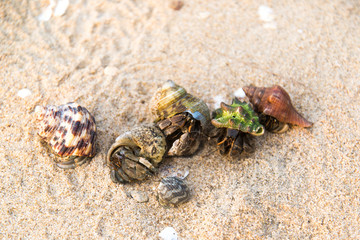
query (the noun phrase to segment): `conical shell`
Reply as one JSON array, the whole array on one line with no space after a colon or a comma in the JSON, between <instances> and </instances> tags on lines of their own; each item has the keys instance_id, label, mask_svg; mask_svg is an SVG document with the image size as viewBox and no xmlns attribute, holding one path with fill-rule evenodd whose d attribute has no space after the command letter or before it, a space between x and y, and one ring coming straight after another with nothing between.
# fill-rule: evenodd
<instances>
[{"instance_id":1,"label":"conical shell","mask_svg":"<svg viewBox=\"0 0 360 240\"><path fill-rule=\"evenodd\" d=\"M314 124L309 121L299 114L293 106L289 95L281 86L277 85L267 88L263 87L247 86L243 88L245 93L253 105L256 112L265 114L271 116L275 118L281 122L288 123L296 125L303 127L310 127Z\"/></svg>"},{"instance_id":2,"label":"conical shell","mask_svg":"<svg viewBox=\"0 0 360 240\"><path fill-rule=\"evenodd\" d=\"M75 103L69 103L61 106L38 106L35 108L36 120L40 122L38 126L39 130L38 135L49 145L55 154L62 158L77 157L93 157L95 153L96 127L95 119L89 112L87 109Z\"/></svg>"},{"instance_id":3,"label":"conical shell","mask_svg":"<svg viewBox=\"0 0 360 240\"><path fill-rule=\"evenodd\" d=\"M195 97L187 92L184 88L176 84L173 81L169 80L164 83L164 84L155 94L150 103L150 109L152 113L155 117L155 122L171 117L179 113L187 112L191 114L193 118L200 121L203 128L207 128L210 122L210 112L205 102L200 99Z\"/></svg>"}]
</instances>

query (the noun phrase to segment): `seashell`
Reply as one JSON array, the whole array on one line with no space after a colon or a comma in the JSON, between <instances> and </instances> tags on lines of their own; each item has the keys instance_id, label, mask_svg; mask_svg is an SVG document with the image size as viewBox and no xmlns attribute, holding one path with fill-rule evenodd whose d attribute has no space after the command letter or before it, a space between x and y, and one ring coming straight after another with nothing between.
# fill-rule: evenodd
<instances>
[{"instance_id":1,"label":"seashell","mask_svg":"<svg viewBox=\"0 0 360 240\"><path fill-rule=\"evenodd\" d=\"M38 106L35 108L36 120L40 122L38 134L43 141L47 143L49 147L56 157L54 160L57 166L64 169L74 168L86 162L87 160L95 155L96 125L94 117L91 115L87 109L75 103L69 103L59 106Z\"/></svg>"},{"instance_id":2,"label":"seashell","mask_svg":"<svg viewBox=\"0 0 360 240\"><path fill-rule=\"evenodd\" d=\"M136 180L142 180L156 171L157 165L161 162L166 151L166 142L164 134L155 126L146 125L135 128L120 135L107 153L107 163L111 170L110 175L113 182L118 183L124 183Z\"/></svg>"},{"instance_id":3,"label":"seashell","mask_svg":"<svg viewBox=\"0 0 360 240\"><path fill-rule=\"evenodd\" d=\"M239 130L245 133L249 133L253 135L258 136L264 134L264 127L259 123L259 119L258 117L250 105L244 101L239 100L238 98L234 98L231 105L228 105L222 102L221 107L213 112L213 118L211 122L215 127L220 128L227 128Z\"/></svg>"},{"instance_id":4,"label":"seashell","mask_svg":"<svg viewBox=\"0 0 360 240\"><path fill-rule=\"evenodd\" d=\"M228 105L222 102L221 107L213 112L213 118L211 122L215 127L219 129L217 133L217 143L219 151L222 155L237 156L241 154L244 156L249 153L253 153L254 149L250 143L249 134L256 136L264 135L264 128L259 122L259 118L253 110L250 104L240 100L238 98L234 98L231 105Z\"/></svg>"},{"instance_id":5,"label":"seashell","mask_svg":"<svg viewBox=\"0 0 360 240\"><path fill-rule=\"evenodd\" d=\"M265 114L274 118L283 123L287 123L304 127L310 127L314 124L309 121L299 114L293 106L289 95L281 86L277 85L268 88L262 87L248 86L243 88L245 93L253 105L256 112ZM278 132L285 132L287 127L283 125L279 127L267 121L272 121L272 119L270 118L265 119L266 126L268 126L268 130Z\"/></svg>"},{"instance_id":6,"label":"seashell","mask_svg":"<svg viewBox=\"0 0 360 240\"><path fill-rule=\"evenodd\" d=\"M158 187L158 195L157 195L159 203L163 206L168 207L174 207L189 200L190 198L190 190L186 184L183 180L177 177L167 177L162 179Z\"/></svg>"},{"instance_id":7,"label":"seashell","mask_svg":"<svg viewBox=\"0 0 360 240\"><path fill-rule=\"evenodd\" d=\"M198 148L200 144L202 136L208 132L211 126L210 121L210 111L204 101L186 92L184 88L176 84L169 79L155 94L150 103L150 109L155 118L155 122L159 128L163 131L166 137L169 147L168 156L180 156L193 154Z\"/></svg>"}]
</instances>

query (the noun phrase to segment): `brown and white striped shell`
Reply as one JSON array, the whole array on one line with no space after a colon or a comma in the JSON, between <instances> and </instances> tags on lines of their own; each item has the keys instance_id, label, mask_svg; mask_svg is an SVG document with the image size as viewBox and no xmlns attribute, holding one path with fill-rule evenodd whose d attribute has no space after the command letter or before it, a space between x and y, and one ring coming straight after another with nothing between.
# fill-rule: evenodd
<instances>
[{"instance_id":1,"label":"brown and white striped shell","mask_svg":"<svg viewBox=\"0 0 360 240\"><path fill-rule=\"evenodd\" d=\"M189 200L190 198L190 190L186 184L181 178L175 177L167 177L162 179L158 187L158 193L157 197L160 204L165 207L176 207L176 206Z\"/></svg>"},{"instance_id":2,"label":"brown and white striped shell","mask_svg":"<svg viewBox=\"0 0 360 240\"><path fill-rule=\"evenodd\" d=\"M51 150L56 155L55 161L58 167L66 169L74 168L85 163L87 159L93 157L95 154L96 126L95 119L89 112L87 109L75 103L68 103L60 106L37 106L35 109L36 119L39 123L38 127L39 131L38 134L43 141L46 142Z\"/></svg>"}]
</instances>

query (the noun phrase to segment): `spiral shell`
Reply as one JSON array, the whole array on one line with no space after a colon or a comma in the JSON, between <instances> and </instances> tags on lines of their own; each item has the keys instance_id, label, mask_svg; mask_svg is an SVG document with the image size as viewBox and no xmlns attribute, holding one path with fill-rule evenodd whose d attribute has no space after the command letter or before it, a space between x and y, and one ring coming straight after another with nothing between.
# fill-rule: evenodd
<instances>
[{"instance_id":1,"label":"spiral shell","mask_svg":"<svg viewBox=\"0 0 360 240\"><path fill-rule=\"evenodd\" d=\"M189 200L190 198L190 190L183 180L177 177L167 177L162 179L158 187L158 200L160 204L166 207L174 207Z\"/></svg>"},{"instance_id":2,"label":"spiral shell","mask_svg":"<svg viewBox=\"0 0 360 240\"><path fill-rule=\"evenodd\" d=\"M277 85L268 88L262 87L248 86L243 88L245 93L253 105L256 112L265 114L275 118L280 122L292 124L297 125L303 127L310 127L314 124L309 121L299 114L293 106L289 95L281 86Z\"/></svg>"},{"instance_id":3,"label":"spiral shell","mask_svg":"<svg viewBox=\"0 0 360 240\"><path fill-rule=\"evenodd\" d=\"M157 165L161 162L166 151L166 142L164 134L155 126L146 125L135 128L120 135L116 140L109 150L106 159L107 163L111 170L110 176L113 182L118 183L124 183L136 180L142 180L156 171Z\"/></svg>"},{"instance_id":4,"label":"spiral shell","mask_svg":"<svg viewBox=\"0 0 360 240\"><path fill-rule=\"evenodd\" d=\"M84 163L89 158L93 157L95 154L96 126L95 119L89 112L87 109L75 103L70 103L59 106L38 106L35 108L36 120L40 122L38 126L39 130L38 134L43 141L46 142L56 157L55 161L58 167L66 169L75 167Z\"/></svg>"},{"instance_id":5,"label":"spiral shell","mask_svg":"<svg viewBox=\"0 0 360 240\"><path fill-rule=\"evenodd\" d=\"M150 103L150 109L155 118L155 122L160 129L164 132L169 147L168 156L180 156L191 155L195 153L200 145L201 140L204 134L208 133L211 126L210 121L210 113L208 108L204 101L187 93L185 89L169 79L155 94Z\"/></svg>"},{"instance_id":6,"label":"spiral shell","mask_svg":"<svg viewBox=\"0 0 360 240\"><path fill-rule=\"evenodd\" d=\"M177 114L186 112L191 114L192 117L197 120L200 121L203 128L207 128L210 122L210 112L208 107L205 102L200 99L195 97L187 92L184 88L176 84L173 81L169 80L164 83L161 89L156 92L150 103L150 108L151 112L155 117L155 122L171 117Z\"/></svg>"}]
</instances>

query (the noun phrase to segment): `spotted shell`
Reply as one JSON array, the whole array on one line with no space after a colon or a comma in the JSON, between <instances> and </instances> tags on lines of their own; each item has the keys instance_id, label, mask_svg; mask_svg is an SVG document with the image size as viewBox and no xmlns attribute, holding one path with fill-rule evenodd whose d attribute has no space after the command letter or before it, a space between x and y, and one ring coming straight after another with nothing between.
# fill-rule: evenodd
<instances>
[{"instance_id":1,"label":"spotted shell","mask_svg":"<svg viewBox=\"0 0 360 240\"><path fill-rule=\"evenodd\" d=\"M312 127L313 123L304 118L293 106L289 95L280 85L274 85L276 86L266 88L264 87L247 86L243 88L245 93L253 105L256 112L265 114L275 118L281 122L288 123L296 125L303 127Z\"/></svg>"},{"instance_id":2,"label":"spotted shell","mask_svg":"<svg viewBox=\"0 0 360 240\"><path fill-rule=\"evenodd\" d=\"M204 130L209 126L210 120L210 112L208 107L204 101L190 94L182 87L176 84L173 81L169 80L164 83L164 84L154 95L150 103L150 109L151 113L155 116L155 122L171 117L177 114L187 112L191 114L193 118L200 121L202 126Z\"/></svg>"},{"instance_id":3,"label":"spotted shell","mask_svg":"<svg viewBox=\"0 0 360 240\"><path fill-rule=\"evenodd\" d=\"M234 98L231 105L228 105L222 102L221 107L213 112L213 118L211 122L215 127L220 128L227 128L239 130L245 133L249 133L253 135L258 136L264 134L264 127L259 123L259 119L258 117L250 105L244 101L239 100L238 98Z\"/></svg>"},{"instance_id":4,"label":"spotted shell","mask_svg":"<svg viewBox=\"0 0 360 240\"><path fill-rule=\"evenodd\" d=\"M137 127L120 135L115 142L110 148L107 154L106 161L111 170L110 176L113 182L120 183L129 182L135 180L142 180L152 173L156 171L157 165L161 162L166 151L166 142L164 134L156 126L148 125Z\"/></svg>"},{"instance_id":5,"label":"spotted shell","mask_svg":"<svg viewBox=\"0 0 360 240\"><path fill-rule=\"evenodd\" d=\"M39 131L38 134L43 141L48 144L49 147L56 157L54 160L58 167L66 169L69 168L73 168L86 162L87 159L93 157L95 154L96 126L95 119L89 112L87 109L75 103L70 103L59 106L37 106L35 109L36 120L39 122L38 127Z\"/></svg>"},{"instance_id":6,"label":"spotted shell","mask_svg":"<svg viewBox=\"0 0 360 240\"><path fill-rule=\"evenodd\" d=\"M177 177L167 177L162 179L158 187L158 200L160 204L166 207L174 207L189 200L190 198L190 190L183 180Z\"/></svg>"}]
</instances>

